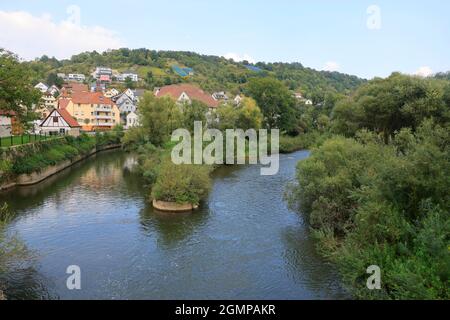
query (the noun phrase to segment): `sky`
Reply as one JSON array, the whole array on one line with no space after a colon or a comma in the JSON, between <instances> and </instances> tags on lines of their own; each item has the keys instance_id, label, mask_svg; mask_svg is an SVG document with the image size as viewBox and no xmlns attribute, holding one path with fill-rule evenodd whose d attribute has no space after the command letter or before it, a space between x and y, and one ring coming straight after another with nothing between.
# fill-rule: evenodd
<instances>
[{"instance_id":1,"label":"sky","mask_svg":"<svg viewBox=\"0 0 450 320\"><path fill-rule=\"evenodd\" d=\"M450 1L434 0L421 1L413 0L296 0L183 0L160 1L146 0L129 0L125 1L107 0L20 0L10 1L0 0L0 46L16 53L23 59L29 60L44 55L66 58L84 51L101 51L123 47L191 51L241 60L272 62L300 62L305 66L319 70L338 71L366 78L385 77L395 71L426 76L439 71L450 71Z\"/></svg>"}]
</instances>

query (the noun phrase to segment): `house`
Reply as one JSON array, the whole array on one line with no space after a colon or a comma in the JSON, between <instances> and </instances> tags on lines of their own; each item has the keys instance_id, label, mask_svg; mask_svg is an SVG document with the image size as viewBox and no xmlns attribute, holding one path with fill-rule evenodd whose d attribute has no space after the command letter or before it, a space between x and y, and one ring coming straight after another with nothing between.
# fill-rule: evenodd
<instances>
[{"instance_id":1,"label":"house","mask_svg":"<svg viewBox=\"0 0 450 320\"><path fill-rule=\"evenodd\" d=\"M48 92L46 91L50 88L47 85L41 82L37 84L34 88L35 88L42 92L43 93Z\"/></svg>"},{"instance_id":2,"label":"house","mask_svg":"<svg viewBox=\"0 0 450 320\"><path fill-rule=\"evenodd\" d=\"M168 96L174 99L179 103L190 103L194 100L200 101L207 105L211 109L215 109L219 106L219 102L215 100L212 96L208 94L201 89L193 85L189 84L176 84L162 87L155 90L155 97L161 97Z\"/></svg>"},{"instance_id":3,"label":"house","mask_svg":"<svg viewBox=\"0 0 450 320\"><path fill-rule=\"evenodd\" d=\"M227 101L228 99L228 97L225 92L221 91L223 92L217 92L213 93L212 97L217 101Z\"/></svg>"},{"instance_id":4,"label":"house","mask_svg":"<svg viewBox=\"0 0 450 320\"><path fill-rule=\"evenodd\" d=\"M104 96L102 92L84 92L80 93L75 93L68 99L60 99L59 104L59 109L64 109L79 123L83 125L82 129L86 131L103 130L110 130L115 126L120 124L120 112L116 104L111 99Z\"/></svg>"},{"instance_id":5,"label":"house","mask_svg":"<svg viewBox=\"0 0 450 320\"><path fill-rule=\"evenodd\" d=\"M13 121L12 114L4 111L0 110L0 137L4 137L11 136L12 134L12 127Z\"/></svg>"},{"instance_id":6,"label":"house","mask_svg":"<svg viewBox=\"0 0 450 320\"><path fill-rule=\"evenodd\" d=\"M313 101L309 99L305 99L304 101L305 105L313 105Z\"/></svg>"},{"instance_id":7,"label":"house","mask_svg":"<svg viewBox=\"0 0 450 320\"><path fill-rule=\"evenodd\" d=\"M68 74L67 79L66 77L67 81L71 81L84 82L86 80L86 76L83 74Z\"/></svg>"},{"instance_id":8,"label":"house","mask_svg":"<svg viewBox=\"0 0 450 320\"><path fill-rule=\"evenodd\" d=\"M49 92L47 92L43 94L41 98L41 106L51 110L55 108L57 108L58 104L57 100L54 95Z\"/></svg>"},{"instance_id":9,"label":"house","mask_svg":"<svg viewBox=\"0 0 450 320\"><path fill-rule=\"evenodd\" d=\"M126 124L125 128L128 129L132 128L133 127L139 126L139 122L138 115L134 112L130 112L126 117Z\"/></svg>"},{"instance_id":10,"label":"house","mask_svg":"<svg viewBox=\"0 0 450 320\"><path fill-rule=\"evenodd\" d=\"M79 136L81 127L77 121L64 109L53 109L48 116L44 119L40 125L41 133L52 134L68 134L72 136Z\"/></svg>"},{"instance_id":11,"label":"house","mask_svg":"<svg viewBox=\"0 0 450 320\"><path fill-rule=\"evenodd\" d=\"M111 88L105 92L104 95L104 96L108 98L112 98L120 94L120 91L114 88Z\"/></svg>"},{"instance_id":12,"label":"house","mask_svg":"<svg viewBox=\"0 0 450 320\"><path fill-rule=\"evenodd\" d=\"M87 85L79 83L74 82L70 82L65 84L64 84L60 92L60 98L69 98L73 95L71 94L81 93L85 93L89 92L89 89Z\"/></svg>"},{"instance_id":13,"label":"house","mask_svg":"<svg viewBox=\"0 0 450 320\"><path fill-rule=\"evenodd\" d=\"M97 67L93 75L95 79L100 80L101 76L107 76L110 78L112 78L113 72L111 68L103 67Z\"/></svg>"},{"instance_id":14,"label":"house","mask_svg":"<svg viewBox=\"0 0 450 320\"><path fill-rule=\"evenodd\" d=\"M139 78L138 79L138 74L131 72L125 72L116 76L116 80L120 82L125 82L127 78L131 79L131 81L136 82L138 82Z\"/></svg>"},{"instance_id":15,"label":"house","mask_svg":"<svg viewBox=\"0 0 450 320\"><path fill-rule=\"evenodd\" d=\"M49 93L53 95L54 96L59 95L60 93L60 91L58 87L54 85L53 85L46 91Z\"/></svg>"}]
</instances>

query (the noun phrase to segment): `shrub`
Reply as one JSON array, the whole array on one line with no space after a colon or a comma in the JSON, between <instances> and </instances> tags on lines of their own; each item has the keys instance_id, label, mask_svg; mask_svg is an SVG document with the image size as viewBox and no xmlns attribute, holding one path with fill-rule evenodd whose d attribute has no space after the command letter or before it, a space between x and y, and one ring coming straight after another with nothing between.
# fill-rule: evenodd
<instances>
[{"instance_id":1,"label":"shrub","mask_svg":"<svg viewBox=\"0 0 450 320\"><path fill-rule=\"evenodd\" d=\"M212 167L199 165L176 165L171 162L169 158L161 164L160 170L151 194L152 198L157 200L180 203L184 203L199 204L201 199L208 193L211 185L210 172Z\"/></svg>"}]
</instances>

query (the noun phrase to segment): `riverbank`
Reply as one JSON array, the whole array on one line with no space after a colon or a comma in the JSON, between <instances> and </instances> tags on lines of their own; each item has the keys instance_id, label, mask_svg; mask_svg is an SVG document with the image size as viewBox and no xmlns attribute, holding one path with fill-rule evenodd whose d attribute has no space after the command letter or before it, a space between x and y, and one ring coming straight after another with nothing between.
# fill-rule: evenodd
<instances>
[{"instance_id":1,"label":"riverbank","mask_svg":"<svg viewBox=\"0 0 450 320\"><path fill-rule=\"evenodd\" d=\"M66 137L57 140L45 141L27 145L6 149L1 149L0 154L2 157L0 161L0 191L17 186L33 185L42 181L93 155L101 151L122 147L120 142L121 136L119 132L114 133L105 133L94 136Z\"/></svg>"}]
</instances>

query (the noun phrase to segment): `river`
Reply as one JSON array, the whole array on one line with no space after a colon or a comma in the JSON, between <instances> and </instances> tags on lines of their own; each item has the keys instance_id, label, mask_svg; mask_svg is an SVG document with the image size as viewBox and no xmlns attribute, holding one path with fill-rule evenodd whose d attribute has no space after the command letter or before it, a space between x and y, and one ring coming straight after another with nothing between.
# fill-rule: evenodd
<instances>
[{"instance_id":1,"label":"river","mask_svg":"<svg viewBox=\"0 0 450 320\"><path fill-rule=\"evenodd\" d=\"M0 276L9 299L343 299L349 296L341 287L337 271L317 255L307 227L299 214L289 211L283 198L286 183L294 179L296 163L309 155L306 151L281 156L279 173L274 176L260 176L260 168L256 166L221 167L214 173L213 188L205 204L197 212L184 214L163 214L155 212L147 202L148 192L139 176L131 170L135 162L133 156L120 151L109 151L97 155L35 186L16 188L0 194L0 203L7 202L16 217L7 227L7 233L15 235L26 248L26 257L13 265L10 272ZM75 264L81 268L81 290L68 290L66 268Z\"/></svg>"}]
</instances>

